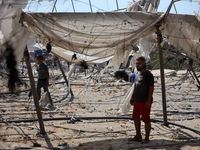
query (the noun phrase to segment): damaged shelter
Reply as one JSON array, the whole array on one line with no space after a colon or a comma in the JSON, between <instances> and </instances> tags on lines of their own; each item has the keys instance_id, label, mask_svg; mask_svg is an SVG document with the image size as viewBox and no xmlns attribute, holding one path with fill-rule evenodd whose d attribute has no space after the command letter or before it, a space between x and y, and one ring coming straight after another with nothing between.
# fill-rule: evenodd
<instances>
[{"instance_id":1,"label":"damaged shelter","mask_svg":"<svg viewBox=\"0 0 200 150\"><path fill-rule=\"evenodd\" d=\"M24 54L26 58L27 66L30 70L31 66L29 60L27 44L28 39L30 39L45 46L49 44L51 47L49 52L53 53L54 55L67 61L73 64L77 64L84 60L88 64L101 64L109 61L109 63L101 72L102 75L106 69L113 66L115 71L119 70L121 64L126 65L134 46L143 41L141 45L142 49L139 53L133 53L133 58L139 55L142 55L149 59L149 55L152 50L149 46L154 44L158 44L162 45L164 42L168 42L189 58L199 63L200 61L200 19L198 14L192 15L185 15L155 12L145 11L133 11L129 8L130 11L122 12L108 12L74 13L31 13L23 12L22 9L27 5L27 0L20 0L15 3L11 0L1 1L0 14L1 19L0 24L0 43L1 45L0 54L8 59L8 46L12 47L13 51L9 52L13 54L14 61L16 61L15 69L19 64ZM37 97L34 97L38 118L42 132L45 132ZM31 70L29 74L32 89L34 95L34 83ZM69 72L69 76L65 81L70 80L70 75L73 71L73 67ZM132 65L134 68L134 59L132 59ZM164 80L163 72L161 72L162 79ZM72 59L74 55L76 55L76 59ZM163 86L161 90L165 90Z\"/></svg>"}]
</instances>

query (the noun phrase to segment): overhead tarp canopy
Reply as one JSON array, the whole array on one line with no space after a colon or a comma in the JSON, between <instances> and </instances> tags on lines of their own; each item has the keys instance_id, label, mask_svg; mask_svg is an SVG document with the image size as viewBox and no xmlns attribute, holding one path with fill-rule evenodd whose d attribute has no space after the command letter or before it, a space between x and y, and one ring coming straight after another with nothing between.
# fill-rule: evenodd
<instances>
[{"instance_id":1,"label":"overhead tarp canopy","mask_svg":"<svg viewBox=\"0 0 200 150\"><path fill-rule=\"evenodd\" d=\"M77 54L81 54L75 62L77 62L81 60L85 60L89 63L102 63L112 58L110 65L116 65L116 67L119 67L123 58L125 53L127 59L132 48L132 46L136 44L140 39L149 36L155 32L155 27L154 25L162 19L162 15L159 15L155 13L133 12L102 12L100 13L27 13L23 15L24 19L28 26L28 28L31 32L30 38L37 42L44 44L51 42L53 48L52 52L62 58L70 62L72 57L72 52Z\"/></svg>"},{"instance_id":2,"label":"overhead tarp canopy","mask_svg":"<svg viewBox=\"0 0 200 150\"><path fill-rule=\"evenodd\" d=\"M25 28L26 26L30 33L30 38L36 42L45 45L49 42L52 44L53 48L52 52L58 56L68 61L72 61L72 55L76 52L78 60L73 60L74 63L84 60L88 63L101 63L106 62L111 59L112 60L108 65L114 65L117 69L123 60L126 62L132 47L142 39L147 37L156 32L156 24L162 20L164 14L159 13L137 12L111 12L89 13L23 13L23 19L24 27L22 27L20 22L21 10L27 1L18 1L17 5L10 8L10 4L14 5L14 0L4 2L1 7L0 12L1 19L0 26L0 40L1 44L7 41L12 45L15 50L16 59L17 59L18 64L21 59L29 34ZM169 42L189 57L200 63L200 23L197 15L187 15L169 14L166 20L160 29L165 40ZM1 53L5 51L1 49Z\"/></svg>"},{"instance_id":3,"label":"overhead tarp canopy","mask_svg":"<svg viewBox=\"0 0 200 150\"><path fill-rule=\"evenodd\" d=\"M170 14L167 19L165 23L161 28L162 30L162 34L166 41L167 41L175 47L179 49L181 52L185 54L190 58L198 62L200 62L200 21L198 17L198 15L184 15L174 14Z\"/></svg>"},{"instance_id":4,"label":"overhead tarp canopy","mask_svg":"<svg viewBox=\"0 0 200 150\"><path fill-rule=\"evenodd\" d=\"M7 0L0 2L0 55L5 55L5 51L7 47L2 45L6 43L7 42L14 50L13 54L14 54L17 63L16 67L18 65L23 55L24 50L29 36L29 31L28 33L27 28L22 27L21 22L20 24L20 19L23 7L24 9L26 5L28 1L28 0Z\"/></svg>"},{"instance_id":5,"label":"overhead tarp canopy","mask_svg":"<svg viewBox=\"0 0 200 150\"><path fill-rule=\"evenodd\" d=\"M129 54L132 49L132 46L136 44L139 40L155 33L156 29L155 25L163 19L163 14L155 13L133 12L104 12L99 13L24 13L24 19L28 26L27 26L31 33L30 38L39 43L45 45L49 42L52 44L53 48L52 52L62 58L71 62L73 53L77 53L78 59L73 62L78 62L83 59L89 63L100 63L105 62L112 58L112 61L110 65L114 65L119 67L124 56L126 53L125 60L127 60ZM200 60L200 46L199 48L200 31L198 18L194 15L185 15L169 14L165 23L162 27L162 33L166 40L193 59L199 62Z\"/></svg>"}]
</instances>

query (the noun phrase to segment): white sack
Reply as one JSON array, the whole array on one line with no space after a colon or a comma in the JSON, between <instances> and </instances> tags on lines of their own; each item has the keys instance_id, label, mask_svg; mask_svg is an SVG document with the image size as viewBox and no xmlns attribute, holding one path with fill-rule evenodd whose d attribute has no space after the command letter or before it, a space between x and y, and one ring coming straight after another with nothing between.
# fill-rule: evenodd
<instances>
[{"instance_id":1,"label":"white sack","mask_svg":"<svg viewBox=\"0 0 200 150\"><path fill-rule=\"evenodd\" d=\"M40 101L41 105L41 107L46 107L47 104L50 103L49 97L49 93L47 92L45 92L41 97Z\"/></svg>"},{"instance_id":2,"label":"white sack","mask_svg":"<svg viewBox=\"0 0 200 150\"><path fill-rule=\"evenodd\" d=\"M119 111L116 113L123 115L127 114L129 111L131 107L130 100L131 100L134 89L134 84L132 84L132 85L129 89L125 96L124 95L124 99L121 106L120 107Z\"/></svg>"}]
</instances>

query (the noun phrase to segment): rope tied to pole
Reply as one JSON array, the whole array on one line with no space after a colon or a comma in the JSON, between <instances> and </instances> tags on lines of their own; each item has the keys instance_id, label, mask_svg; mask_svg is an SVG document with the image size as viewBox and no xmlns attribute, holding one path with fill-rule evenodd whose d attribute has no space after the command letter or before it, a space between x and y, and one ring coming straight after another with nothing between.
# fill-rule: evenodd
<instances>
[{"instance_id":1,"label":"rope tied to pole","mask_svg":"<svg viewBox=\"0 0 200 150\"><path fill-rule=\"evenodd\" d=\"M162 34L159 28L160 26L161 25L157 25L156 32L155 32L157 35L160 43L162 43L163 39Z\"/></svg>"}]
</instances>

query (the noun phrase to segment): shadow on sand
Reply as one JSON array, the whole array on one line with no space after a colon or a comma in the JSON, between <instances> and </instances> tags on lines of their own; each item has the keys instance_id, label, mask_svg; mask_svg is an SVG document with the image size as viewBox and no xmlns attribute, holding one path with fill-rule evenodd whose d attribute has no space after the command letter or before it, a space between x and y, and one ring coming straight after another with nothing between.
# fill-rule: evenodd
<instances>
[{"instance_id":1,"label":"shadow on sand","mask_svg":"<svg viewBox=\"0 0 200 150\"><path fill-rule=\"evenodd\" d=\"M181 142L176 141L164 140L151 140L151 142L150 143L142 144L141 142L129 141L128 142L128 138L124 138L120 139L114 139L97 141L84 143L79 144L79 146L75 147L68 148L68 149L73 150L112 150L127 150L138 149L142 150L149 149L160 149L171 150L175 150L180 149L187 146L192 147L198 147L200 142L200 140L193 140Z\"/></svg>"}]
</instances>

